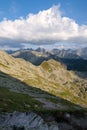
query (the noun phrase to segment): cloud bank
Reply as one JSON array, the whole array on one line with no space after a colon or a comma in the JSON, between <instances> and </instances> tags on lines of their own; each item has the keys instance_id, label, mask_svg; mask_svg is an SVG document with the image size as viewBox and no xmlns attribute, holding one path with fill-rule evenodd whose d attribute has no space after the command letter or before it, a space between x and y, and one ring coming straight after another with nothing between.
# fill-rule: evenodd
<instances>
[{"instance_id":1,"label":"cloud bank","mask_svg":"<svg viewBox=\"0 0 87 130\"><path fill-rule=\"evenodd\" d=\"M13 21L12 20L4 19L4 20L0 22L0 46L7 46L17 48L17 47L19 48L23 46L24 46L24 44L44 45L50 44L54 44L60 42L65 42L81 44L83 43L87 43L87 25L78 25L73 19L66 17L62 16L62 14L59 8L59 6L54 6L46 10L41 11L36 14L30 14L25 18L20 17L20 18Z\"/></svg>"}]
</instances>

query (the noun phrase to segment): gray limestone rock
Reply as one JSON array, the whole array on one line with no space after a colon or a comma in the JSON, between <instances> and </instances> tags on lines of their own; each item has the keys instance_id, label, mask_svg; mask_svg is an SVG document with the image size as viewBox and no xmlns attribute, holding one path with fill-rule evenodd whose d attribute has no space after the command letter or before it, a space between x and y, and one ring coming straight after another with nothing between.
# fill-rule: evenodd
<instances>
[{"instance_id":1,"label":"gray limestone rock","mask_svg":"<svg viewBox=\"0 0 87 130\"><path fill-rule=\"evenodd\" d=\"M50 122L49 125L49 130L59 130L58 125L57 123L53 121L54 122Z\"/></svg>"},{"instance_id":2,"label":"gray limestone rock","mask_svg":"<svg viewBox=\"0 0 87 130\"><path fill-rule=\"evenodd\" d=\"M37 127L44 123L43 119L39 116L36 114L32 112L28 114L20 112L15 112L11 115L8 115L6 119L3 124L3 126L14 126L14 125L18 127L23 126L27 128L30 128Z\"/></svg>"},{"instance_id":3,"label":"gray limestone rock","mask_svg":"<svg viewBox=\"0 0 87 130\"><path fill-rule=\"evenodd\" d=\"M32 112L29 113L15 112L12 114L8 114L5 119L3 123L2 124L2 129L0 129L1 130L58 130L58 127L56 123L53 123L49 125L38 115L37 114Z\"/></svg>"}]
</instances>

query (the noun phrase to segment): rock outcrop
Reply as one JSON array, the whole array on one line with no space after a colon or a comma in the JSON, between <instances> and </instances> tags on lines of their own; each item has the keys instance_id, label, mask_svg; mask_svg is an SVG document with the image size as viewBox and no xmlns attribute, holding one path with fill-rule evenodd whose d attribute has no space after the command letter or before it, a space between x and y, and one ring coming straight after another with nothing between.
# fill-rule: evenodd
<instances>
[{"instance_id":1,"label":"rock outcrop","mask_svg":"<svg viewBox=\"0 0 87 130\"><path fill-rule=\"evenodd\" d=\"M0 122L0 126L1 126L0 130L59 130L58 128L58 124L56 123L52 123L48 125L41 117L42 116L36 115L38 114L31 112L29 113L15 112L12 114L7 114L7 116L2 117L0 116L1 117Z\"/></svg>"},{"instance_id":2,"label":"rock outcrop","mask_svg":"<svg viewBox=\"0 0 87 130\"><path fill-rule=\"evenodd\" d=\"M51 117L47 117L47 116L43 114L44 115L39 115L33 112L18 112L14 111L16 112L11 113L0 114L0 130L87 130L87 113L82 114L84 115L79 114L79 115L75 113L71 114L67 113L60 115L62 114L55 115L57 116L50 114L49 116Z\"/></svg>"}]
</instances>

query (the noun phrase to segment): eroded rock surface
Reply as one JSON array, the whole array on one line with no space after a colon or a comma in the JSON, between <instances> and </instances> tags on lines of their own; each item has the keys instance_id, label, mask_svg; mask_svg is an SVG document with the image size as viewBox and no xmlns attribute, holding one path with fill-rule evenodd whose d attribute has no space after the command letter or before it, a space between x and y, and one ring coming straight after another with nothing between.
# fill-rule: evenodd
<instances>
[{"instance_id":1,"label":"eroded rock surface","mask_svg":"<svg viewBox=\"0 0 87 130\"><path fill-rule=\"evenodd\" d=\"M7 116L3 118L1 116L0 122L1 120L0 125L1 126L0 130L59 130L58 127L58 126L55 122L55 124L53 123L49 125L38 115L32 112L29 113L15 112L12 114L5 115Z\"/></svg>"},{"instance_id":2,"label":"eroded rock surface","mask_svg":"<svg viewBox=\"0 0 87 130\"><path fill-rule=\"evenodd\" d=\"M4 114L0 114L0 130L87 130L87 113L83 114L85 115L80 115L76 113L72 114L68 113L60 114L59 112L57 116L57 113L56 115L52 115L52 114L48 116L43 114L44 115L39 115L33 112L15 112L11 113L6 113L3 115Z\"/></svg>"}]
</instances>

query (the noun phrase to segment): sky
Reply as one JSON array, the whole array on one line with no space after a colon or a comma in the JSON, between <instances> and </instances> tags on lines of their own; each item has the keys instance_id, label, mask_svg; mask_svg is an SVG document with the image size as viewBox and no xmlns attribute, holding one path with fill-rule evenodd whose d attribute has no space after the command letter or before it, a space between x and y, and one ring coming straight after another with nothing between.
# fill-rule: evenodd
<instances>
[{"instance_id":1,"label":"sky","mask_svg":"<svg viewBox=\"0 0 87 130\"><path fill-rule=\"evenodd\" d=\"M56 48L61 49L65 48L66 49L71 48L76 49L74 48L87 47L87 0L0 0L0 49L17 49L30 48L34 48L41 47L49 49Z\"/></svg>"}]
</instances>

